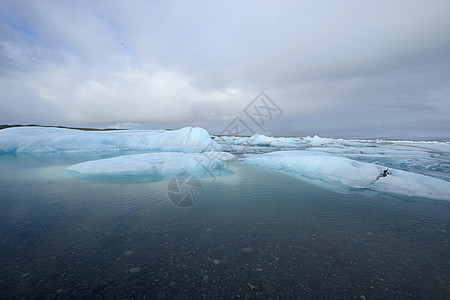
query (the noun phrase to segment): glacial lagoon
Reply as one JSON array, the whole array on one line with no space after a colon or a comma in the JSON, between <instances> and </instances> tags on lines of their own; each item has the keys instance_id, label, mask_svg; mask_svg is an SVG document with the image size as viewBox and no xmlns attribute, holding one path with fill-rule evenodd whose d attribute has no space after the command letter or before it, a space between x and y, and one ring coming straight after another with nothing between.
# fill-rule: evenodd
<instances>
[{"instance_id":1,"label":"glacial lagoon","mask_svg":"<svg viewBox=\"0 0 450 300\"><path fill-rule=\"evenodd\" d=\"M235 156L209 173L206 169L187 169L195 178L191 205L180 205L174 201L174 178L185 179L181 174L172 174L166 169L151 169L141 173L123 171L130 161L118 165L123 172L83 174L70 169L78 164L91 161L98 168L107 159L149 153L144 149L121 149L114 151L29 151L25 153L3 151L0 155L0 271L0 298L46 298L199 299L324 299L400 299L449 298L450 291L450 203L446 198L445 189L450 177L448 144L377 141L349 141L309 139L262 140L242 142L241 138L214 137L221 150ZM407 194L418 190L398 186L398 191L377 189L341 179L347 175L327 172L318 173L317 164L308 173L294 174L283 161L283 171L263 164L248 164L244 157L275 151L318 151L334 157L340 157L389 169L392 173L377 180L395 179L402 183L418 174L443 187L431 197ZM179 188L179 194L193 191Z\"/></svg>"}]
</instances>

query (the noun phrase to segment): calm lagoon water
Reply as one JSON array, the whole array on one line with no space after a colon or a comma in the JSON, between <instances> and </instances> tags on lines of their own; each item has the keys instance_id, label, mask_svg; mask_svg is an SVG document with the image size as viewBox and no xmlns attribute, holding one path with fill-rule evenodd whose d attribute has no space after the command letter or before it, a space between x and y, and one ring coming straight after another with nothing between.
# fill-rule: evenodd
<instances>
[{"instance_id":1,"label":"calm lagoon water","mask_svg":"<svg viewBox=\"0 0 450 300\"><path fill-rule=\"evenodd\" d=\"M211 177L199 178L203 192L195 205L183 208L174 205L168 197L168 182L144 177L112 177L78 176L65 170L66 166L83 161L106 157L99 155L22 155L0 155L0 298L94 298L141 299L145 298L192 299L295 299L376 299L450 299L450 202L364 192L348 194L337 194L272 171L235 162L230 165L231 174L224 174L213 181Z\"/></svg>"}]
</instances>

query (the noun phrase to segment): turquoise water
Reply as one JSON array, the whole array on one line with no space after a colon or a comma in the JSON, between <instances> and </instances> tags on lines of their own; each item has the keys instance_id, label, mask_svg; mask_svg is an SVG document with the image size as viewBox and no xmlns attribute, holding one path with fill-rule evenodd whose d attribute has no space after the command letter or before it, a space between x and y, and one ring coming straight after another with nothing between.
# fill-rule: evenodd
<instances>
[{"instance_id":1,"label":"turquoise water","mask_svg":"<svg viewBox=\"0 0 450 300\"><path fill-rule=\"evenodd\" d=\"M168 197L168 182L144 177L110 177L79 176L64 169L72 164L109 155L0 155L0 287L0 298L142 298L271 299L316 298L369 299L450 298L450 202L366 192L339 195L288 176L258 167L241 165L238 161L230 164L230 171L213 180L209 177L200 178L201 195L195 205L181 208L173 204Z\"/></svg>"}]
</instances>

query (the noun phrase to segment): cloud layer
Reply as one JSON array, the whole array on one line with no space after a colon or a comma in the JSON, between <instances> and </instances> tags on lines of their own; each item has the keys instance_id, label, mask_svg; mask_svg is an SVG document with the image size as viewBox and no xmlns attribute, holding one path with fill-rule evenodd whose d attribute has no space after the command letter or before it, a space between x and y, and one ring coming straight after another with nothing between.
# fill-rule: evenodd
<instances>
[{"instance_id":1,"label":"cloud layer","mask_svg":"<svg viewBox=\"0 0 450 300\"><path fill-rule=\"evenodd\" d=\"M197 1L193 3L181 1L3 1L0 5L0 123L32 123L95 126L106 126L117 123L142 123L146 126L173 127L188 125L202 126L213 132L219 131L245 108L262 89L285 111L282 117L271 122L267 133L282 135L320 135L342 137L450 138L450 19L447 15L450 10L450 1L431 1L374 1L370 3L358 1L280 1Z\"/></svg>"}]
</instances>

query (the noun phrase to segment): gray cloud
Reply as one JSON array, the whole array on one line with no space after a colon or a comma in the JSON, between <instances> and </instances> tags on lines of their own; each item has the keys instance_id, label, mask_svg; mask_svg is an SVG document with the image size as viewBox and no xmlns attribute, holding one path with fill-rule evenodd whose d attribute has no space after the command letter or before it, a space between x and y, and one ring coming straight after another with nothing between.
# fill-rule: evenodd
<instances>
[{"instance_id":1,"label":"gray cloud","mask_svg":"<svg viewBox=\"0 0 450 300\"><path fill-rule=\"evenodd\" d=\"M236 116L241 115L243 109L261 90L265 90L284 110L284 115L270 125L270 133L282 135L320 135L342 137L450 138L449 98L450 92L450 36L449 1L375 1L371 3L358 1L283 1L279 2L251 1L197 1L193 3L182 1L161 2L83 1L3 1L0 5L0 84L1 94L0 123L30 123L106 126L117 123L143 123L149 126L172 127L187 125L198 125L217 132Z\"/></svg>"}]
</instances>

